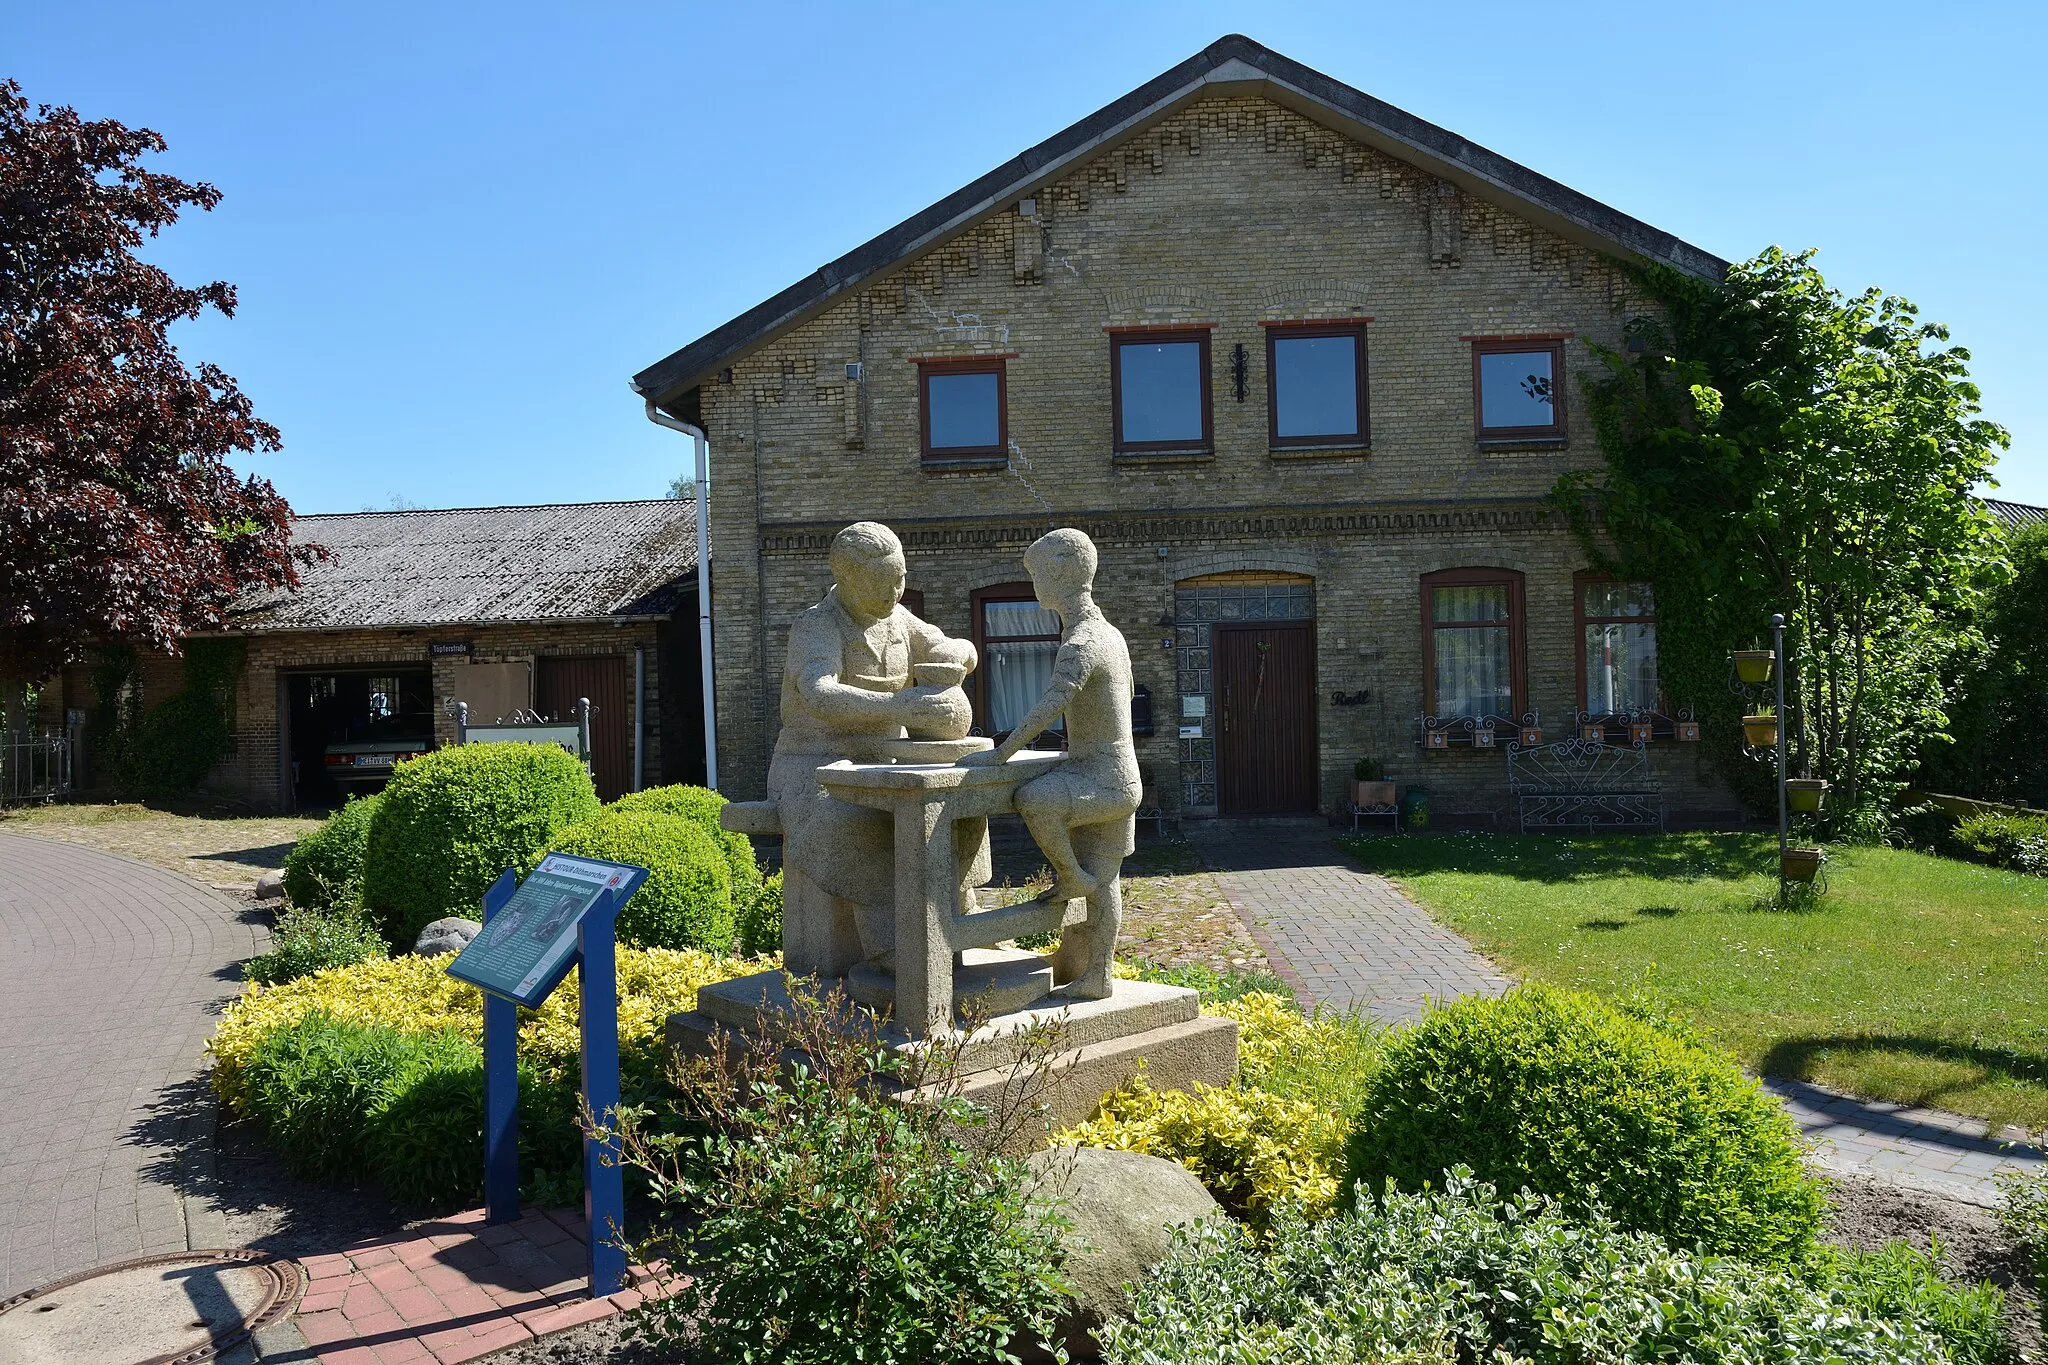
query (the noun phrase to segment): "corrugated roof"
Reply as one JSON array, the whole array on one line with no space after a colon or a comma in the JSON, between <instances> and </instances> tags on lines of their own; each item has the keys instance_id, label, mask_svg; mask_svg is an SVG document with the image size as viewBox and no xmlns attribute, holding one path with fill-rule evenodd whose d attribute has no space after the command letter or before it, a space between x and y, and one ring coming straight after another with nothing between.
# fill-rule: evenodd
<instances>
[{"instance_id":1,"label":"corrugated roof","mask_svg":"<svg viewBox=\"0 0 2048 1365\"><path fill-rule=\"evenodd\" d=\"M1227 35L1195 55L635 375L630 383L637 392L667 408L707 376L820 312L848 292L1050 182L1205 94L1256 93L1536 221L1561 235L1605 251L1663 262L1697 276L1719 280L1728 262L1473 142L1279 54L1242 35Z\"/></svg>"},{"instance_id":2,"label":"corrugated roof","mask_svg":"<svg viewBox=\"0 0 2048 1365\"><path fill-rule=\"evenodd\" d=\"M294 518L293 540L325 546L329 557L302 569L297 592L267 591L240 600L229 612L229 628L252 631L448 625L667 615L682 603L696 567L694 501L647 501L310 515Z\"/></svg>"},{"instance_id":3,"label":"corrugated roof","mask_svg":"<svg viewBox=\"0 0 2048 1365\"><path fill-rule=\"evenodd\" d=\"M1987 510L2010 530L2034 525L2048 524L2048 507L1985 498L1984 503Z\"/></svg>"}]
</instances>

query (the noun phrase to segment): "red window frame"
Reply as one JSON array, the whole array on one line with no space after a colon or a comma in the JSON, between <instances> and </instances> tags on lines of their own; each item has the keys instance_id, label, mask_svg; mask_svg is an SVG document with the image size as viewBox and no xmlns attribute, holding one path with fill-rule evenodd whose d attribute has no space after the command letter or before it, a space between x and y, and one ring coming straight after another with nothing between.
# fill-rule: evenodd
<instances>
[{"instance_id":1,"label":"red window frame","mask_svg":"<svg viewBox=\"0 0 2048 1365\"><path fill-rule=\"evenodd\" d=\"M1566 378L1563 341L1568 338L1555 334L1519 337L1467 337L1472 349L1471 366L1473 403L1476 438L1482 445L1566 439ZM1552 380L1551 403L1554 422L1544 426L1488 427L1484 420L1484 395L1481 374L1482 357L1487 355L1548 352L1552 359Z\"/></svg>"},{"instance_id":2,"label":"red window frame","mask_svg":"<svg viewBox=\"0 0 2048 1365\"><path fill-rule=\"evenodd\" d=\"M1505 586L1508 590L1508 633L1511 721L1527 713L1524 574L1512 569L1479 567L1443 570L1423 575L1420 579L1424 714L1433 718L1439 714L1435 694L1435 632L1439 627L1434 618L1434 588L1455 586ZM1496 628L1495 622L1446 622L1440 628Z\"/></svg>"},{"instance_id":3,"label":"red window frame","mask_svg":"<svg viewBox=\"0 0 2048 1365\"><path fill-rule=\"evenodd\" d=\"M1000 357L973 357L969 358L918 360L921 456L925 463L943 463L955 461L993 462L1008 459L1006 358ZM931 441L929 384L933 376L992 373L997 377L998 440L993 446L954 446L934 448Z\"/></svg>"},{"instance_id":4,"label":"red window frame","mask_svg":"<svg viewBox=\"0 0 2048 1365\"><path fill-rule=\"evenodd\" d=\"M1589 682L1586 666L1586 627L1590 625L1623 624L1658 626L1660 616L1654 609L1647 615L1625 616L1589 616L1585 609L1585 589L1593 584L1621 582L1610 575L1593 572L1581 572L1574 575L1573 584L1575 625L1574 634L1579 712L1590 715ZM1663 701L1661 695L1652 702L1653 709L1662 709Z\"/></svg>"},{"instance_id":5,"label":"red window frame","mask_svg":"<svg viewBox=\"0 0 2048 1365\"><path fill-rule=\"evenodd\" d=\"M1210 337L1212 326L1195 327L1143 328L1109 328L1113 452L1119 455L1162 455L1213 454L1214 432ZM1121 348L1127 344L1190 343L1198 344L1202 436L1197 441L1180 440L1133 442L1124 440L1121 370Z\"/></svg>"},{"instance_id":6,"label":"red window frame","mask_svg":"<svg viewBox=\"0 0 2048 1365\"><path fill-rule=\"evenodd\" d=\"M1367 445L1370 440L1367 341L1365 321L1354 323L1275 323L1265 325L1266 349L1268 432L1269 446L1278 449L1325 448L1352 448ZM1357 425L1356 434L1282 437L1279 433L1277 388L1278 340L1349 336L1355 339Z\"/></svg>"},{"instance_id":7,"label":"red window frame","mask_svg":"<svg viewBox=\"0 0 2048 1365\"><path fill-rule=\"evenodd\" d=\"M987 691L990 673L984 606L993 603L1026 602L1037 605L1036 589L1030 581L1012 581L976 589L970 595L972 637L979 665L970 677L973 681L972 700L976 724L982 733L994 738L1001 738L993 728ZM1049 635L1015 636L997 637L1002 643L1057 641L1061 636L1056 632ZM1042 746L1064 747L1063 730L1049 732L1037 742Z\"/></svg>"}]
</instances>

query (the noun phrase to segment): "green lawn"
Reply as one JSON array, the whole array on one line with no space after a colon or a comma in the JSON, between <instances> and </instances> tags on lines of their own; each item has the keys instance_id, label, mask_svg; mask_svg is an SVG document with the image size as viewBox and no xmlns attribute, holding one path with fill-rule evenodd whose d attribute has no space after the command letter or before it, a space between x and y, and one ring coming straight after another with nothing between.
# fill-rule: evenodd
<instances>
[{"instance_id":1,"label":"green lawn","mask_svg":"<svg viewBox=\"0 0 2048 1365\"><path fill-rule=\"evenodd\" d=\"M1936 1106L2001 1121L2048 1127L2048 880L1890 848L1835 850L1820 908L1788 913L1768 908L1776 841L1770 836L1675 834L1571 839L1527 836L1347 840L1364 864L1384 873L1495 959L1528 977L1620 997L1641 990L1727 1047L1762 1074L1812 1080L1865 1096Z\"/></svg>"}]
</instances>

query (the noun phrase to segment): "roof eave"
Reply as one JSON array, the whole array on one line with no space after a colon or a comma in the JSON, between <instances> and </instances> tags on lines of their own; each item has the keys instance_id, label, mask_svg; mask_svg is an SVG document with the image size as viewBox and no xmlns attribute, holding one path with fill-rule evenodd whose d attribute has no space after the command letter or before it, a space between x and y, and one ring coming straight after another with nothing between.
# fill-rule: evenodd
<instances>
[{"instance_id":1,"label":"roof eave","mask_svg":"<svg viewBox=\"0 0 2048 1365\"><path fill-rule=\"evenodd\" d=\"M1709 279L1724 276L1730 263L1491 151L1238 35L1229 36L829 264L632 377L631 388L665 408L719 370L829 308L852 289L875 283L1006 203L1031 195L1193 100L1224 93L1259 95L1449 181L1476 196L1530 219L1571 241L1608 254L1624 252Z\"/></svg>"}]
</instances>

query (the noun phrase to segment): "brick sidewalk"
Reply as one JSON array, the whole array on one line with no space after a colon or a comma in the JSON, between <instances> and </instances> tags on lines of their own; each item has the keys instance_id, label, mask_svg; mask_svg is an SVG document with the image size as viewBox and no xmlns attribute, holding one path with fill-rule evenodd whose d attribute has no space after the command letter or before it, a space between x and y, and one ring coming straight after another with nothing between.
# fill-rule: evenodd
<instances>
[{"instance_id":1,"label":"brick sidewalk","mask_svg":"<svg viewBox=\"0 0 2048 1365\"><path fill-rule=\"evenodd\" d=\"M1806 1082L1766 1078L1762 1085L1779 1096L1815 1150L1815 1162L1825 1169L1870 1175L1910 1189L1991 1208L1999 1206L1997 1179L2004 1172L2048 1175L2048 1154L2027 1142L2028 1135L2013 1128L1994 1134L1983 1121L1945 1112L1847 1096Z\"/></svg>"},{"instance_id":2,"label":"brick sidewalk","mask_svg":"<svg viewBox=\"0 0 2048 1365\"><path fill-rule=\"evenodd\" d=\"M373 1239L331 1255L308 1256L301 1261L308 1278L306 1293L290 1323L301 1341L266 1332L261 1343L261 1360L329 1365L452 1365L622 1312L643 1302L651 1276L636 1268L635 1287L595 1301L587 1295L587 1224L572 1212L530 1210L517 1222L485 1227L482 1209L419 1226L395 1237Z\"/></svg>"},{"instance_id":3,"label":"brick sidewalk","mask_svg":"<svg viewBox=\"0 0 2048 1365\"><path fill-rule=\"evenodd\" d=\"M1514 982L1384 878L1358 869L1342 853L1331 830L1319 820L1225 825L1191 835L1215 873L1219 885L1303 1003L1357 1010L1389 1024L1418 1018L1426 1001L1504 992Z\"/></svg>"},{"instance_id":4,"label":"brick sidewalk","mask_svg":"<svg viewBox=\"0 0 2048 1365\"><path fill-rule=\"evenodd\" d=\"M187 1140L202 1050L220 1006L239 990L239 963L257 951L262 931L233 900L168 871L82 846L0 833L0 1069L0 1268L0 1298L90 1267L136 1256L217 1246L222 1232L214 1219L189 1220L176 1184L180 1145Z\"/></svg>"}]
</instances>

